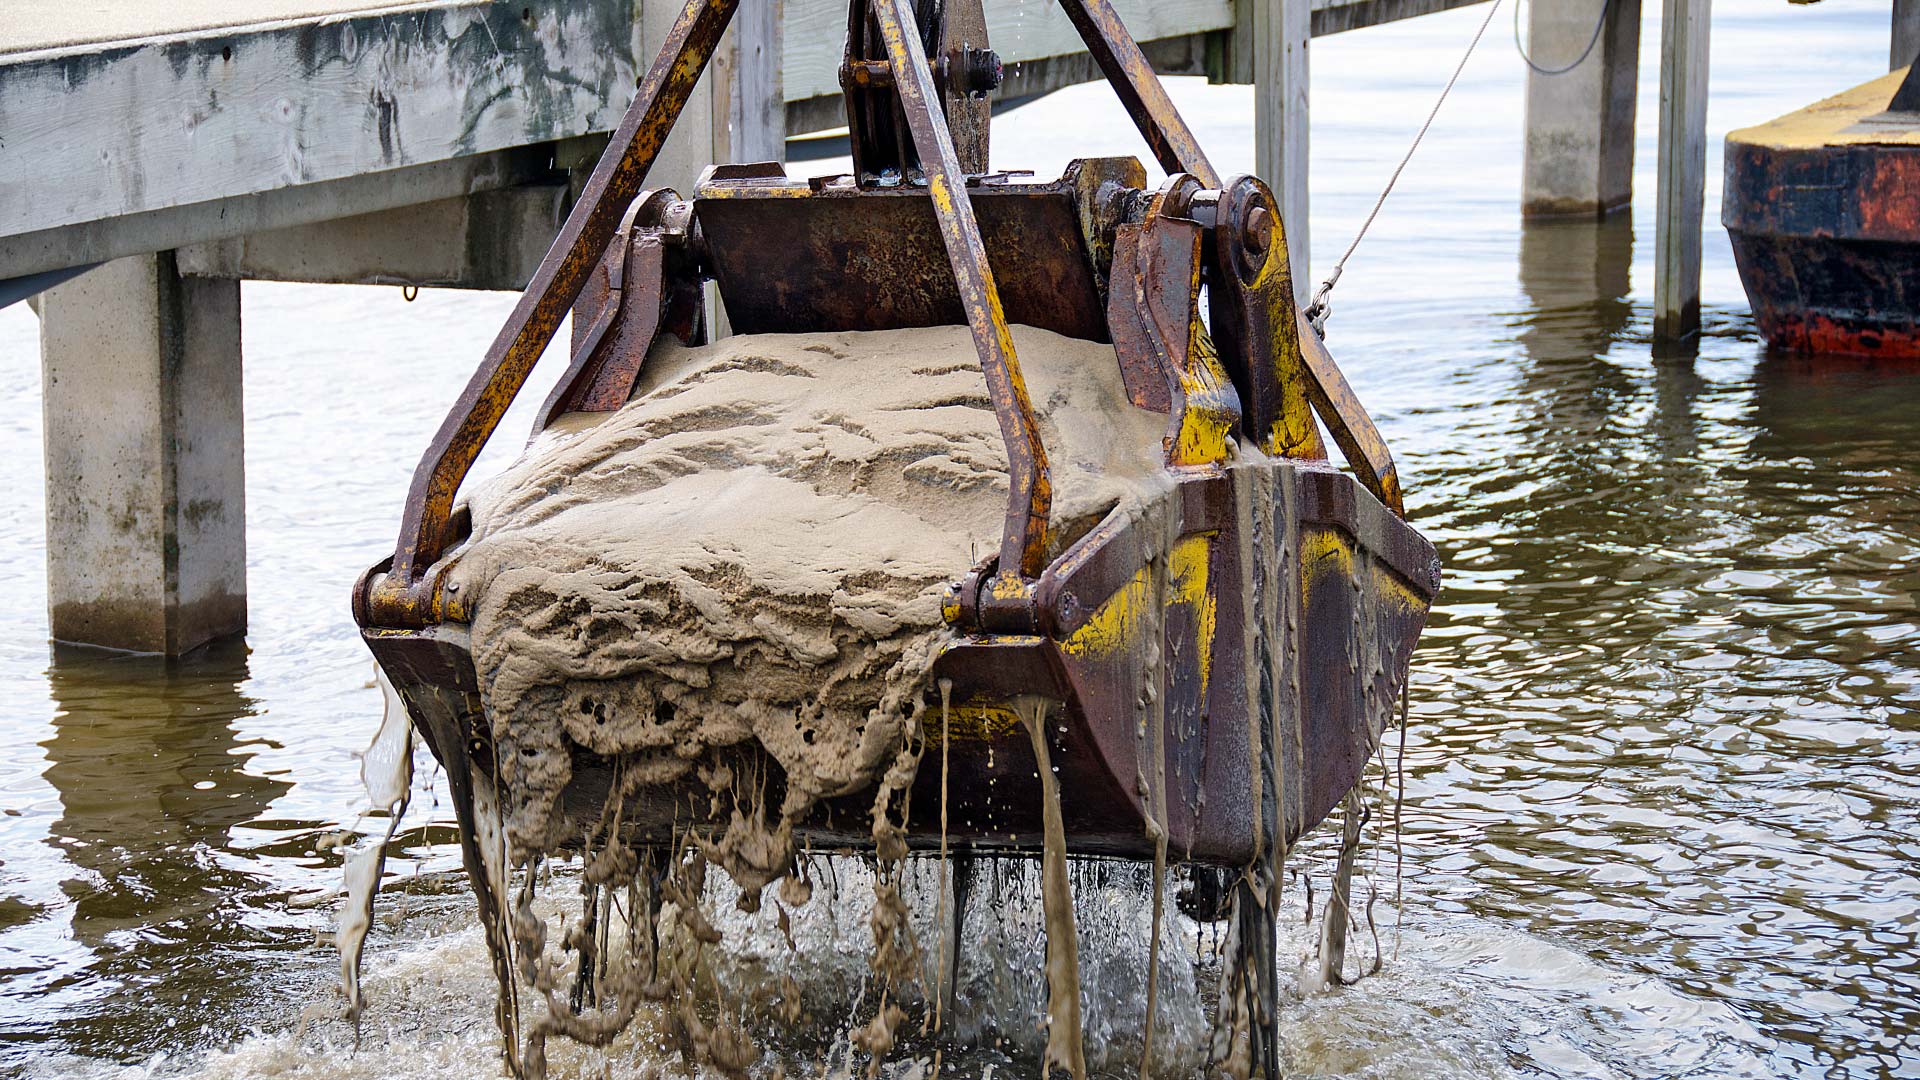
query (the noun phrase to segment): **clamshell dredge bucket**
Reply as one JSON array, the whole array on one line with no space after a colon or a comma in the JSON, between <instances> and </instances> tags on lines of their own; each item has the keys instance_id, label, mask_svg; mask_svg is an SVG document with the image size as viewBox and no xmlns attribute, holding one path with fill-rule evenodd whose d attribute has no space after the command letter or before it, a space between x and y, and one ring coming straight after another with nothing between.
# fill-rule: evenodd
<instances>
[{"instance_id":1,"label":"clamshell dredge bucket","mask_svg":"<svg viewBox=\"0 0 1920 1080\"><path fill-rule=\"evenodd\" d=\"M471 785L491 777L490 740L468 642L469 600L446 587L469 527L453 493L570 305L576 316L572 361L540 417L620 409L653 342L667 333L693 344L701 335L703 282L715 282L736 333L866 331L951 324L970 326L1011 463L1009 501L1000 551L959 575L944 608L957 637L936 660L925 761L946 758L947 842L964 850L1041 848L1041 781L1023 713L1041 716L1060 791L1068 851L1151 859L1162 838L1172 861L1255 870L1240 880L1269 880L1275 854L1353 789L1398 696L1438 578L1434 549L1403 520L1395 469L1379 435L1295 304L1280 216L1268 187L1252 177L1219 180L1106 0L1062 2L1170 178L1153 190L1135 159L1079 160L1057 181L1030 184L987 171L987 93L999 79L975 5L853 0L843 71L855 174L792 182L778 163L715 166L688 198L641 189L646 172L735 7L727 0L691 2L549 255L417 471L395 555L362 576L353 605L367 642L446 768L455 802L470 819ZM1112 515L1049 559L1049 466L1006 325L1014 321L1113 346L1129 399L1166 415L1163 494ZM810 837L828 845L869 841L858 806L825 804ZM689 802L628 811L640 842L668 843ZM568 803L598 807L611 777L578 761ZM910 845L939 844L938 817L921 812L909 824ZM917 805L940 805L942 768L920 769ZM463 820L470 871L490 908L470 820ZM1328 463L1315 413L1346 456L1351 475Z\"/></svg>"}]
</instances>

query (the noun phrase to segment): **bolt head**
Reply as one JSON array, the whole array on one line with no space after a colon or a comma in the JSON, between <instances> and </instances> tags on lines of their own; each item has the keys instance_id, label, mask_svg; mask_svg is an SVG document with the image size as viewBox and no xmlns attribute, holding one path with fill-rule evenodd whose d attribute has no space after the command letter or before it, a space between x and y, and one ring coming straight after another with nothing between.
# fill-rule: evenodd
<instances>
[{"instance_id":1,"label":"bolt head","mask_svg":"<svg viewBox=\"0 0 1920 1080\"><path fill-rule=\"evenodd\" d=\"M978 49L968 46L963 49L964 83L966 91L976 94L987 94L998 88L1004 80L1004 67L996 52L990 49Z\"/></svg>"},{"instance_id":2,"label":"bolt head","mask_svg":"<svg viewBox=\"0 0 1920 1080\"><path fill-rule=\"evenodd\" d=\"M1273 235L1273 223L1272 216L1264 206L1255 206L1248 214L1244 231L1246 247L1256 253L1264 253L1271 246Z\"/></svg>"}]
</instances>

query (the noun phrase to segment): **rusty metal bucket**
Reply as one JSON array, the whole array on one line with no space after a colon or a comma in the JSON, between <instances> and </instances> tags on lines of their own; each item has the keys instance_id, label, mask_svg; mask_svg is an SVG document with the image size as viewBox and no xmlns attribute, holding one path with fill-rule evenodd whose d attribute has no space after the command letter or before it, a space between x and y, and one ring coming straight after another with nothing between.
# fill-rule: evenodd
<instances>
[{"instance_id":1,"label":"rusty metal bucket","mask_svg":"<svg viewBox=\"0 0 1920 1080\"><path fill-rule=\"evenodd\" d=\"M1050 701L1070 851L1151 858L1157 818L1177 859L1232 867L1321 820L1357 780L1399 691L1438 578L1433 548L1360 481L1328 464L1311 420L1299 321L1250 323L1249 311L1292 308L1283 240L1268 239L1248 284L1245 236L1219 215L1271 207L1265 187L1244 178L1220 194L1185 176L1146 192L1137 161L1079 161L1052 184L977 183L970 194L1010 317L1073 336L1112 342L1135 403L1168 413L1166 493L1150 506L1115 512L1041 569L1028 589L998 598L999 558L970 569L947 604L959 635L934 666L948 706L932 700L928 736L948 743L949 841L972 847L1036 851L1041 839L1034 753L1015 711L1022 696ZM716 281L734 327L744 332L874 330L960 321L960 301L944 268L933 208L924 192L791 182L772 168L717 168L687 202L665 193L640 199L581 301L573 366L548 403L542 423L569 412L620 407L656 335L697 336L701 277ZM459 598L436 595L441 621L423 628L386 627L357 603L367 642L449 766L487 742ZM852 804L826 806L811 832L823 844L861 839ZM567 802L599 807L607 779L583 767ZM626 820L669 839L674 817L635 808ZM934 821L910 821L910 844L937 843ZM938 799L939 770L924 769L915 798ZM1202 283L1212 286L1213 333L1199 319ZM1255 820L1262 795L1280 800L1264 827ZM779 249L751 244L749 237L785 236ZM1141 790L1169 794L1157 812ZM362 600L388 563L362 581Z\"/></svg>"},{"instance_id":2,"label":"rusty metal bucket","mask_svg":"<svg viewBox=\"0 0 1920 1080\"><path fill-rule=\"evenodd\" d=\"M1434 548L1402 519L1398 480L1386 446L1295 303L1279 209L1259 179L1219 180L1105 0L1062 0L1171 178L1155 190L1132 158L1078 161L1057 181L1030 184L985 171L985 95L946 83L947 72L982 70L976 46L959 41L935 68L925 52L952 37L915 30L910 0L853 0L844 73L856 174L798 183L776 163L712 168L689 199L638 188L734 7L730 0L693 0L542 268L417 471L395 555L362 575L353 604L366 641L446 769L484 917L493 918L472 818L473 787L493 782L492 751L467 634L467 601L444 588L469 527L453 493L570 305L576 318L572 361L540 416L619 409L659 335L699 340L705 282L715 283L736 332L858 331L960 323L970 325L1008 449L1010 494L1001 550L960 574L944 608L956 635L935 663L925 730L930 746L911 802L946 806L944 841L967 850L1037 851L1042 843L1040 764L1020 714L1043 716L1070 852L1254 869L1242 881L1270 880L1274 853L1325 816L1354 787L1405 684L1410 656L1439 583ZM1131 401L1166 415L1163 496L1114 513L1050 558L1048 465L1005 325L1013 320L1112 345ZM825 846L871 842L864 804L826 802L801 833ZM666 843L688 825L689 802L666 793L623 817L638 842ZM612 778L583 751L565 802L597 810ZM907 843L930 848L944 840L935 814L909 817ZM1352 470L1330 465L1316 415ZM1271 954L1257 1008L1272 1022Z\"/></svg>"}]
</instances>

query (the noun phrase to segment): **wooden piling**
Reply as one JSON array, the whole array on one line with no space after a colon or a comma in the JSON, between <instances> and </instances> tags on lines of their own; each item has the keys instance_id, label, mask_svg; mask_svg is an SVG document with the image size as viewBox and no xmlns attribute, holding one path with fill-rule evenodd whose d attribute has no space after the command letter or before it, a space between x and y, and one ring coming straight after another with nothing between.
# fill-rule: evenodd
<instances>
[{"instance_id":1,"label":"wooden piling","mask_svg":"<svg viewBox=\"0 0 1920 1080\"><path fill-rule=\"evenodd\" d=\"M714 80L715 109L713 160L717 162L759 162L785 159L785 110L782 89L782 12L779 3L742 4L713 61L719 77Z\"/></svg>"},{"instance_id":2,"label":"wooden piling","mask_svg":"<svg viewBox=\"0 0 1920 1080\"><path fill-rule=\"evenodd\" d=\"M1297 302L1304 304L1313 291L1308 254L1309 130L1309 43L1311 35L1312 0L1274 0L1250 4L1254 38L1255 156L1257 174L1268 182L1280 207Z\"/></svg>"},{"instance_id":3,"label":"wooden piling","mask_svg":"<svg viewBox=\"0 0 1920 1080\"><path fill-rule=\"evenodd\" d=\"M1678 343L1696 335L1700 326L1700 284L1704 196L1710 0L1663 0L1662 46L1654 298L1654 337L1657 342Z\"/></svg>"}]
</instances>

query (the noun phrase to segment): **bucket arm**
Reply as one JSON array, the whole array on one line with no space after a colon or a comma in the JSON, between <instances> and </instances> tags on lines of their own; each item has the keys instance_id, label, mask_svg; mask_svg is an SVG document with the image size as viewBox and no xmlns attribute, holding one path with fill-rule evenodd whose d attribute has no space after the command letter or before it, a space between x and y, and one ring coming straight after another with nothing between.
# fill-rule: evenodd
<instances>
[{"instance_id":1,"label":"bucket arm","mask_svg":"<svg viewBox=\"0 0 1920 1080\"><path fill-rule=\"evenodd\" d=\"M691 0L674 24L661 51L611 141L619 152L604 154L519 301L434 438L413 476L391 568L383 578L367 583L366 610L381 625L416 628L437 621L440 589L424 573L456 539L450 526L458 487L559 327L616 232L711 57L740 0Z\"/></svg>"},{"instance_id":2,"label":"bucket arm","mask_svg":"<svg viewBox=\"0 0 1920 1080\"><path fill-rule=\"evenodd\" d=\"M1219 190L1222 181L1170 99L1140 47L1126 29L1110 0L1060 0L1061 5L1162 168L1170 175L1184 172L1192 175L1206 188Z\"/></svg>"}]
</instances>

